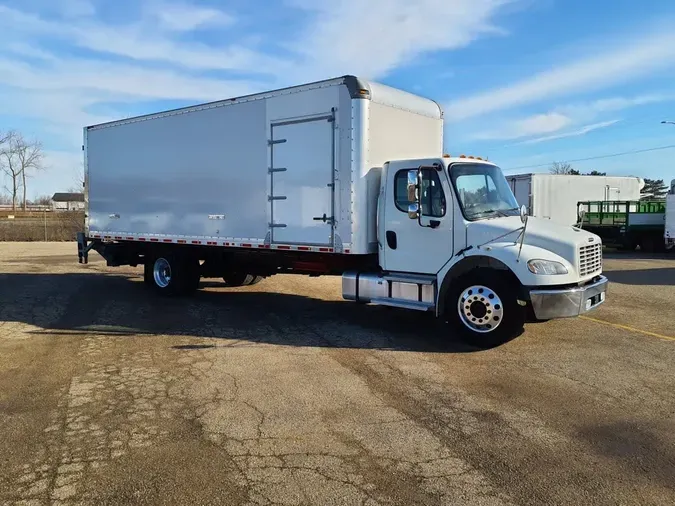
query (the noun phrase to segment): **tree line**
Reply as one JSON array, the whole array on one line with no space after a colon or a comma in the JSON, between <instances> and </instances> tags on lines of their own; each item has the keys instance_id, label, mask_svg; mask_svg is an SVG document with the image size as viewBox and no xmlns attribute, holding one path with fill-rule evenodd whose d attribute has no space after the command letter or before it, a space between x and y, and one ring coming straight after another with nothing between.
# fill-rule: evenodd
<instances>
[{"instance_id":1,"label":"tree line","mask_svg":"<svg viewBox=\"0 0 675 506\"><path fill-rule=\"evenodd\" d=\"M665 183L663 179L654 179L644 178L645 185L640 192L640 200L660 200L665 199L670 187ZM606 172L601 172L594 170L586 173L582 173L572 167L572 165L566 162L554 162L549 169L550 174L577 175L600 176L607 176Z\"/></svg>"},{"instance_id":2,"label":"tree line","mask_svg":"<svg viewBox=\"0 0 675 506\"><path fill-rule=\"evenodd\" d=\"M0 194L0 201L8 199L12 206L12 210L15 210L20 202L24 211L29 203L27 199L27 187L28 179L36 172L44 170L44 155L41 143L37 140L27 140L23 134L13 129L4 133L0 132L0 172L8 177L9 183L2 188L9 194L9 199L3 198Z\"/></svg>"}]
</instances>

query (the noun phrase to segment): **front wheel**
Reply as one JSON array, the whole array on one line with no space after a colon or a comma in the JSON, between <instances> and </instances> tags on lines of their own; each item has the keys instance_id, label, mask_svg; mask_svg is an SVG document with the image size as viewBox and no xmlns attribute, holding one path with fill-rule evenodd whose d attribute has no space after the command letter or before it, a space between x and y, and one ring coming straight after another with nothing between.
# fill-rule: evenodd
<instances>
[{"instance_id":1,"label":"front wheel","mask_svg":"<svg viewBox=\"0 0 675 506\"><path fill-rule=\"evenodd\" d=\"M479 348L489 348L506 342L522 332L526 316L526 310L518 304L517 291L511 282L510 286L505 274L495 270L478 269L462 276L454 281L448 293L445 306L446 321L451 324L462 341Z\"/></svg>"}]
</instances>

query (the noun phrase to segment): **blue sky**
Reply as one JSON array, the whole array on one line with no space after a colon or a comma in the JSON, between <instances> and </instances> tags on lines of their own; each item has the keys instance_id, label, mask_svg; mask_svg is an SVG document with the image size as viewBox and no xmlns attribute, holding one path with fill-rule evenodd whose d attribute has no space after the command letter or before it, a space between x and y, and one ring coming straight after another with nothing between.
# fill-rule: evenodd
<instances>
[{"instance_id":1,"label":"blue sky","mask_svg":"<svg viewBox=\"0 0 675 506\"><path fill-rule=\"evenodd\" d=\"M430 97L443 104L446 116L445 148L448 153L487 156L509 173L546 171L552 162L675 145L675 125L661 125L661 120L675 120L675 2L668 0L629 1L625 0L403 0L281 0L277 1L231 0L0 0L0 130L15 128L43 142L48 170L30 180L29 195L48 194L73 186L81 169L82 126L107 120L352 73ZM572 164L581 171L599 170L618 175L632 175L669 180L675 178L675 149L665 149Z\"/></svg>"}]
</instances>

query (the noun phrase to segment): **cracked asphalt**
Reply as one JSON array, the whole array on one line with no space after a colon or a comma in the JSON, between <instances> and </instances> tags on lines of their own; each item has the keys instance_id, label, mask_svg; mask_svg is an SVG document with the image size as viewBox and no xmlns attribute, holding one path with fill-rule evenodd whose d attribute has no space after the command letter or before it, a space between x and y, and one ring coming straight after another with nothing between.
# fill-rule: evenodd
<instances>
[{"instance_id":1,"label":"cracked asphalt","mask_svg":"<svg viewBox=\"0 0 675 506\"><path fill-rule=\"evenodd\" d=\"M0 243L0 504L44 505L209 504L240 505L675 505L675 311L675 257L643 259L625 255L606 259L605 270L612 281L607 303L587 319L560 320L528 325L524 334L503 346L482 352L465 347L434 328L427 316L394 309L355 305L341 300L340 279L279 276L245 289L226 289L215 280L203 280L200 292L187 299L158 299L143 286L140 268L107 268L95 253L88 266L78 265L75 243Z\"/></svg>"}]
</instances>

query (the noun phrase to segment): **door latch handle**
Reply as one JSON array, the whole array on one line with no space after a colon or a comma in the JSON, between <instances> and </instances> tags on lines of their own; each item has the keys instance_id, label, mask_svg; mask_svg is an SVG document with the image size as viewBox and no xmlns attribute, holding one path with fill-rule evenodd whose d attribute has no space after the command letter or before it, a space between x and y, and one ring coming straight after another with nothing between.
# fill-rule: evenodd
<instances>
[{"instance_id":1,"label":"door latch handle","mask_svg":"<svg viewBox=\"0 0 675 506\"><path fill-rule=\"evenodd\" d=\"M330 216L332 217L327 216L324 212L323 216L319 217L313 217L313 220L316 221L322 221L325 223L329 222L329 223L333 224L334 222L334 217Z\"/></svg>"}]
</instances>

